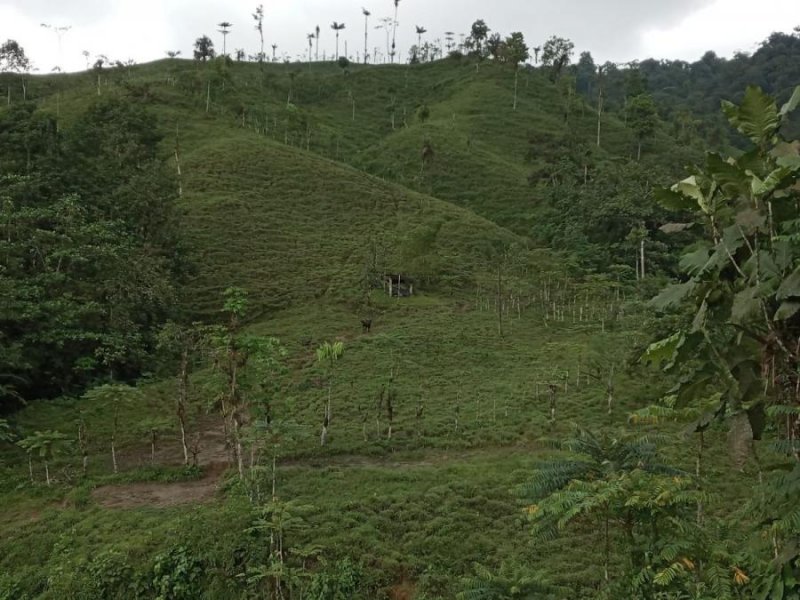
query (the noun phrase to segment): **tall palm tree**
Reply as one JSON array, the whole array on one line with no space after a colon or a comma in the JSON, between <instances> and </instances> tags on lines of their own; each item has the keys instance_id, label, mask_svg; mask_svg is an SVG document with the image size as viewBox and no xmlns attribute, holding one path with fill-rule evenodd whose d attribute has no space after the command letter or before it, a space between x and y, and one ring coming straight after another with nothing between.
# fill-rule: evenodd
<instances>
[{"instance_id":1,"label":"tall palm tree","mask_svg":"<svg viewBox=\"0 0 800 600\"><path fill-rule=\"evenodd\" d=\"M336 61L339 57L339 32L345 28L345 23L338 23L334 21L331 25L331 29L335 30L336 36Z\"/></svg>"},{"instance_id":2,"label":"tall palm tree","mask_svg":"<svg viewBox=\"0 0 800 600\"><path fill-rule=\"evenodd\" d=\"M390 52L391 59L392 64L396 53L396 30L398 23L397 19L400 0L394 0L394 5L395 9L393 27L392 36L391 53Z\"/></svg>"},{"instance_id":3,"label":"tall palm tree","mask_svg":"<svg viewBox=\"0 0 800 600\"><path fill-rule=\"evenodd\" d=\"M362 7L362 12L365 17L365 35L364 58L364 63L367 64L369 55L368 50L368 25L369 17L371 16L371 12L365 8Z\"/></svg>"},{"instance_id":4,"label":"tall palm tree","mask_svg":"<svg viewBox=\"0 0 800 600\"><path fill-rule=\"evenodd\" d=\"M318 62L319 60L319 48L320 30L321 32L319 25L317 25L315 30L316 40L315 60Z\"/></svg>"},{"instance_id":5,"label":"tall palm tree","mask_svg":"<svg viewBox=\"0 0 800 600\"><path fill-rule=\"evenodd\" d=\"M380 25L377 26L376 29L384 29L386 33L386 58L391 54L390 45L391 41L390 36L394 21L391 17L385 17L380 19Z\"/></svg>"},{"instance_id":6,"label":"tall palm tree","mask_svg":"<svg viewBox=\"0 0 800 600\"><path fill-rule=\"evenodd\" d=\"M309 33L311 34L307 34L307 38L309 47L309 49L308 59L309 65L312 61L313 43L315 38L315 34L313 33Z\"/></svg>"},{"instance_id":7,"label":"tall palm tree","mask_svg":"<svg viewBox=\"0 0 800 600\"><path fill-rule=\"evenodd\" d=\"M276 62L276 51L278 47L278 45L274 43L273 43L271 47L272 47L272 62Z\"/></svg>"},{"instance_id":8,"label":"tall palm tree","mask_svg":"<svg viewBox=\"0 0 800 600\"><path fill-rule=\"evenodd\" d=\"M223 56L227 56L226 49L226 42L227 36L230 32L231 27L232 28L233 24L227 21L223 21L217 25L221 28L218 30L223 36Z\"/></svg>"},{"instance_id":9,"label":"tall palm tree","mask_svg":"<svg viewBox=\"0 0 800 600\"><path fill-rule=\"evenodd\" d=\"M418 36L418 52L421 52L422 46L421 40L423 34L427 33L427 29L421 26L416 26L416 32Z\"/></svg>"}]
</instances>

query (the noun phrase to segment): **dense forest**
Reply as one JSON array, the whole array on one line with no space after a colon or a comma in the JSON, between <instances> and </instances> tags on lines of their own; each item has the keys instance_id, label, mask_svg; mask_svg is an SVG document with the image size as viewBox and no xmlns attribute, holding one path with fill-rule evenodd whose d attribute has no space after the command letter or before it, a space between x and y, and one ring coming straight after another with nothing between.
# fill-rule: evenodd
<instances>
[{"instance_id":1,"label":"dense forest","mask_svg":"<svg viewBox=\"0 0 800 600\"><path fill-rule=\"evenodd\" d=\"M197 38L193 61L177 56L143 66L100 58L84 72L33 76L23 47L9 39L0 53L0 261L0 598L508 599L514 598L789 599L800 597L800 135L800 33L771 35L752 55L600 65L559 36L530 48L521 33L499 34L479 19L461 40L425 41L422 26L406 62L388 41L385 58L339 55L337 22L335 59L319 54L319 28L309 36L307 61L281 61L265 52L262 8L252 16L262 41L259 53L217 51L207 35Z\"/></svg>"}]
</instances>

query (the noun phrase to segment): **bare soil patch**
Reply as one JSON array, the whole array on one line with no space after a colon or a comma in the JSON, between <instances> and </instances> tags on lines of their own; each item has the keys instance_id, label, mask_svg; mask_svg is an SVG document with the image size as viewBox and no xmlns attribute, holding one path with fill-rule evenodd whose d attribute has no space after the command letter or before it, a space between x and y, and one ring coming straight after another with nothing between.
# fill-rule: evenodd
<instances>
[{"instance_id":1,"label":"bare soil patch","mask_svg":"<svg viewBox=\"0 0 800 600\"><path fill-rule=\"evenodd\" d=\"M203 477L199 480L169 483L151 482L144 482L120 485L104 486L93 490L92 497L99 504L107 508L122 509L145 507L167 508L190 503L200 503L213 499L218 490L222 475L227 467L227 463L216 463L207 467Z\"/></svg>"}]
</instances>

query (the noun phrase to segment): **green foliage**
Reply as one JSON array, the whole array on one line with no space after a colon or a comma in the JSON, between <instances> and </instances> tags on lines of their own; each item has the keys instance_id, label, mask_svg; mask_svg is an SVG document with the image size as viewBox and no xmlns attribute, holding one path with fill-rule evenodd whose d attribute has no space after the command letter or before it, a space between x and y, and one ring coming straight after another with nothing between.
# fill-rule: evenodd
<instances>
[{"instance_id":1,"label":"green foliage","mask_svg":"<svg viewBox=\"0 0 800 600\"><path fill-rule=\"evenodd\" d=\"M204 569L202 564L186 546L177 546L155 556L152 573L152 583L155 593L156 600L190 600L201 595Z\"/></svg>"},{"instance_id":2,"label":"green foliage","mask_svg":"<svg viewBox=\"0 0 800 600\"><path fill-rule=\"evenodd\" d=\"M654 134L656 130L658 114L656 106L651 96L646 94L642 94L636 96L631 99L628 105L629 123L636 135L640 145L645 139L650 137Z\"/></svg>"},{"instance_id":3,"label":"green foliage","mask_svg":"<svg viewBox=\"0 0 800 600\"><path fill-rule=\"evenodd\" d=\"M18 73L24 73L30 70L31 64L25 53L24 48L20 46L16 40L9 39L0 46L0 72L7 71Z\"/></svg>"},{"instance_id":4,"label":"green foliage","mask_svg":"<svg viewBox=\"0 0 800 600\"><path fill-rule=\"evenodd\" d=\"M214 49L214 45L210 38L204 35L196 39L194 46L194 56L195 60L200 60L204 62L215 58L216 54Z\"/></svg>"},{"instance_id":5,"label":"green foliage","mask_svg":"<svg viewBox=\"0 0 800 600\"><path fill-rule=\"evenodd\" d=\"M4 419L0 419L0 442L12 442L15 440L15 436L8 421Z\"/></svg>"},{"instance_id":6,"label":"green foliage","mask_svg":"<svg viewBox=\"0 0 800 600\"><path fill-rule=\"evenodd\" d=\"M52 460L54 456L65 451L69 446L70 438L63 433L51 431L36 431L35 433L24 438L16 443L30 455L36 455L44 461Z\"/></svg>"},{"instance_id":7,"label":"green foliage","mask_svg":"<svg viewBox=\"0 0 800 600\"><path fill-rule=\"evenodd\" d=\"M362 576L361 568L348 558L331 565L322 564L320 572L314 573L311 578L307 596L314 600L346 600L354 597L360 587Z\"/></svg>"},{"instance_id":8,"label":"green foliage","mask_svg":"<svg viewBox=\"0 0 800 600\"><path fill-rule=\"evenodd\" d=\"M541 59L542 65L550 68L550 77L551 81L557 80L565 69L569 66L574 50L574 44L571 40L553 35L543 46Z\"/></svg>"},{"instance_id":9,"label":"green foliage","mask_svg":"<svg viewBox=\"0 0 800 600\"><path fill-rule=\"evenodd\" d=\"M786 372L785 360L793 361L794 269L798 250L790 238L778 234L792 232L796 218L794 206L789 201L796 193L792 188L800 171L800 165L792 167L778 165L775 151L779 124L774 103L758 89L750 89L741 107L729 106L726 111L732 122L749 135L760 146L737 159L722 160L710 154L705 169L672 187L672 192L696 203L710 240L702 242L702 249L685 255L680 264L688 280L663 292L653 303L659 309L688 305L695 315L692 326L651 347L651 355L669 350L668 370L677 365L688 368L677 391L679 398L702 396L704 386L712 385L725 390L720 399L730 416L747 409L752 421L755 408L763 401L762 378L765 373L795 375ZM772 399L782 398L780 389L773 389ZM762 360L775 356L775 361L767 365ZM759 430L744 435L760 435Z\"/></svg>"},{"instance_id":10,"label":"green foliage","mask_svg":"<svg viewBox=\"0 0 800 600\"><path fill-rule=\"evenodd\" d=\"M643 165L629 164L633 135L613 112L602 113L603 147L595 149L596 107L575 99L567 77L557 89L536 69L519 70L516 83L500 64L446 61L400 69L354 68L345 79L334 63L307 66L228 64L222 60L206 68L197 64L147 65L131 69L128 93L121 72L102 70L104 99L122 94L121 102L91 112L97 129L81 132L97 146L102 177L86 172L93 159L86 144L69 142L88 157L71 177L92 220L116 220L137 246L156 239L165 265L179 271L181 250L170 227L150 227L145 215L167 224L159 211L175 188L150 162L155 157L183 168L180 224L195 265L180 287L180 311L144 317L143 355L149 357L165 317L223 322L210 330L211 357L198 341L187 421L207 441L219 436L216 416L200 414L200 405L218 406L222 393L238 401L247 475L243 483L224 483L212 502L176 508L107 510L90 487L177 476L165 466L107 478L100 460L111 418L101 396L32 404L13 419L23 432L73 426L79 409L90 423L92 460L85 484L62 505L61 491L21 487L20 454L3 446L3 522L0 526L0 571L15 573L6 585L13 597L47 594L75 597L97 556L97 577L110 583L96 595L112 598L132 568L130 596L152 597L163 575L167 598L198 562L203 569L191 597L268 596L277 577L297 597L313 586L350 598L374 598L416 587L419 598L451 598L473 563L491 563L477 578L508 580L517 597L540 572L569 587L548 592L554 597L630 597L685 594L695 581L697 556L711 556L704 573L731 588L734 564L754 580L767 569L712 555L737 538L737 532L703 537L690 527L696 506L686 499L700 483L631 467L648 458L620 451L628 436L597 433L603 459L590 472L566 538L547 539L530 553L513 488L544 459L538 441L547 428L545 409L533 386L557 380L563 417L597 427L605 382L585 378L587 351L617 366L621 410L627 415L662 394L673 374L648 376L622 359L652 329L662 331L685 317L647 320L631 291L634 252L643 238L654 274L675 270L674 248L702 228L681 215L682 230L667 239L651 191L685 155L658 121ZM47 170L49 183L60 177L47 163L61 144L48 110L56 111L55 84L59 84L59 128L65 135L84 118L98 73L35 81L38 103L24 119L20 105L1 109L3 151L16 174ZM119 448L133 459L144 454L141 422L174 413L174 381L138 384L137 400L120 407ZM365 239L385 240L371 264L375 273L400 272L424 281L419 296L395 302L377 291L370 295L374 332L361 335ZM267 447L276 458L276 495L318 505L285 539L281 555L268 539L285 531L275 508L263 530L247 532L252 506L269 496L271 469L262 464ZM324 340L346 339L348 360L336 361L336 437L326 449L309 442L319 422L320 373L331 360L316 364L315 348ZM688 412L678 396L640 420L652 424L658 416L670 434L721 400L706 392ZM752 490L722 471L721 432L708 430L714 484L725 496L724 512ZM127 379L160 361L125 361L111 373L90 353L79 357L86 382ZM371 424L381 381L396 366L393 439ZM603 521L591 494L613 502L609 584L598 573L598 538ZM159 340L170 364L195 343L194 330L190 334L168 327ZM413 116L417 106L431 107L424 134L437 156L419 176L420 125ZM16 366L35 354L20 349L3 326L0 361ZM697 335L687 335L682 346L658 359L663 365L702 349ZM693 180L715 218L727 218L705 179ZM684 262L693 274L702 272L713 252L708 242ZM781 316L791 324L790 304L800 299L791 280L775 296L788 305ZM756 193L782 185L782 173L759 173ZM503 340L493 335L495 298L509 327ZM791 147L778 147L775 162L789 168L797 159ZM668 447L670 462L688 463L680 442ZM712 309L687 316L699 333ZM752 317L750 296L736 304L743 322ZM519 109L512 115L507 102L513 85L518 83ZM158 554L166 566L156 578L146 557ZM229 291L223 318L218 309L224 289L249 289L249 296ZM628 544L625 510L632 513L634 541ZM544 240L567 254L532 249ZM359 123L351 121L352 97L359 98ZM750 216L739 221L743 228L766 226ZM503 271L503 295L494 293L497 270ZM605 274L583 279L579 264ZM176 540L194 550L177 560ZM728 167L724 186L741 185ZM104 350L102 357L120 355L119 343ZM672 191L685 208L696 200ZM544 176L526 185L531 170ZM104 185L124 188L106 196ZM235 364L237 391L229 377Z\"/></svg>"}]
</instances>

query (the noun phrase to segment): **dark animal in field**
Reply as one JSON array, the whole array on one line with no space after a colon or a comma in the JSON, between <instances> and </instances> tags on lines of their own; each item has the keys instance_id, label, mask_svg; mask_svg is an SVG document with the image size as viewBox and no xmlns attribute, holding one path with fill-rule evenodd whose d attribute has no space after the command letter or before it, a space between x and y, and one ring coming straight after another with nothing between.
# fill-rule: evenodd
<instances>
[{"instance_id":1,"label":"dark animal in field","mask_svg":"<svg viewBox=\"0 0 800 600\"><path fill-rule=\"evenodd\" d=\"M371 319L363 319L362 321L361 319L362 329L363 333L368 333L371 331L372 321Z\"/></svg>"}]
</instances>

